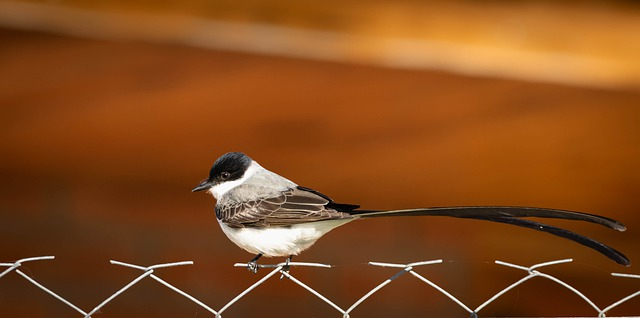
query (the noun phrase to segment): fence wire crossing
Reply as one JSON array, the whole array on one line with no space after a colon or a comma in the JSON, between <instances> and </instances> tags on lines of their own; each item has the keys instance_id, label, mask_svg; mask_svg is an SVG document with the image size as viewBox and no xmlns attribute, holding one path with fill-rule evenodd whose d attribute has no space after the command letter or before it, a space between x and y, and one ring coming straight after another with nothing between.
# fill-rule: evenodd
<instances>
[{"instance_id":1,"label":"fence wire crossing","mask_svg":"<svg viewBox=\"0 0 640 318\"><path fill-rule=\"evenodd\" d=\"M366 301L369 297L395 280L407 273L425 283L441 293L470 314L470 317L478 317L481 310L498 299L507 292L529 280L538 277L549 280L563 287L577 295L595 311L599 317L606 317L606 313L612 309L640 295L640 290L624 297L602 309L584 294L569 284L554 276L544 273L539 270L544 267L572 262L572 259L564 259L536 264L528 267L501 261L494 261L499 265L521 270L527 275L501 290L474 309L464 303L443 288L422 275L416 273L413 269L420 266L425 266L442 263L442 260L423 261L406 264L401 264L377 262L368 262L372 266L399 268L401 270L389 278L377 285L346 309L342 308L314 289L291 275L288 270L289 266L331 268L331 265L316 263L293 262L274 264L259 264L258 268L273 268L270 272L235 297L218 310L214 309L187 293L167 282L154 274L155 269L188 265L192 265L193 261L188 261L142 266L111 260L111 264L128 267L142 271L140 275L107 298L91 310L85 311L41 284L23 272L19 268L22 264L28 262L54 259L54 256L42 256L21 259L11 263L0 263L0 267L7 267L0 275L0 279L9 273L14 272L85 317L89 318L122 294L131 287L147 277L151 278L213 314L217 318L221 317L223 312L236 303L253 290L275 275L281 273L280 279L285 278L300 286L339 312L343 318L349 318L352 311ZM630 274L612 273L612 276L619 277L640 279L640 275ZM235 267L247 267L247 263L235 263Z\"/></svg>"}]
</instances>

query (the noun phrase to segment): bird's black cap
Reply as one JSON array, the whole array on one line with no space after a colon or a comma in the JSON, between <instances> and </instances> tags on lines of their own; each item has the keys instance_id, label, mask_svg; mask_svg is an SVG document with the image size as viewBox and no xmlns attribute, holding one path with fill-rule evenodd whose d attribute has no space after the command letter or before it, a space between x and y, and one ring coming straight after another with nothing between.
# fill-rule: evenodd
<instances>
[{"instance_id":1,"label":"bird's black cap","mask_svg":"<svg viewBox=\"0 0 640 318\"><path fill-rule=\"evenodd\" d=\"M191 191L194 192L206 190L213 186L222 182L237 180L241 178L249 167L252 161L253 160L242 152L230 152L223 155L216 160L210 170L208 178L204 180Z\"/></svg>"}]
</instances>

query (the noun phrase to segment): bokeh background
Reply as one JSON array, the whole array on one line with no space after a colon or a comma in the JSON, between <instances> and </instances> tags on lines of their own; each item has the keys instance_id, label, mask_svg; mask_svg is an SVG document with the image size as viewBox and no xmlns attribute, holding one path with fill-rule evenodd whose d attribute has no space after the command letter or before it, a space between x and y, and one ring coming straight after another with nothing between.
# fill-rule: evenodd
<instances>
[{"instance_id":1,"label":"bokeh background","mask_svg":"<svg viewBox=\"0 0 640 318\"><path fill-rule=\"evenodd\" d=\"M609 276L611 272L636 273L640 259L640 8L635 1L440 1L326 1L319 3L288 1L63 1L0 1L0 261L55 254L56 260L25 264L21 269L83 309L88 311L139 274L136 270L110 265L109 259L144 265L193 259L195 266L161 270L159 275L217 310L260 277L231 266L253 257L226 240L214 218L212 197L189 191L205 177L213 161L227 151L243 151L273 171L343 202L376 209L458 205L524 205L576 210L605 215L623 221L629 229L623 234L590 224L552 221L605 242L627 254L633 264L627 269L580 245L538 232L479 221L441 218L380 219L356 222L330 233L296 260L334 264L334 269L293 268L293 274L345 308L397 270L367 267L366 261L409 262L443 258L445 262L418 271L474 307L522 276L520 272L492 264L497 259L524 265L571 257L575 262L547 269L591 297L602 308L638 289L637 281ZM352 316L465 316L465 312L426 285L406 275L383 289L354 311ZM590 316L595 312L577 296L548 281L534 280L516 289L480 312L488 316ZM225 312L225 316L338 316L336 311L290 282L272 279ZM210 317L210 313L149 279L140 283L101 310L100 317ZM14 274L0 278L0 317L74 317L80 315ZM634 299L612 311L609 315L640 315L640 299Z\"/></svg>"}]
</instances>

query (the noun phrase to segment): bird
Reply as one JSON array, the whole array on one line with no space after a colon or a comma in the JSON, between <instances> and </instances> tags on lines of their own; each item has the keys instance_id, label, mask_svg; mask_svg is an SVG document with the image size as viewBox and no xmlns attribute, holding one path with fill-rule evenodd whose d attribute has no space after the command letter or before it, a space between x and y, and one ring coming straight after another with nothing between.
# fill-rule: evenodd
<instances>
[{"instance_id":1,"label":"bird","mask_svg":"<svg viewBox=\"0 0 640 318\"><path fill-rule=\"evenodd\" d=\"M537 230L571 240L595 250L619 264L629 266L631 262L624 254L598 241L565 229L526 219L530 217L564 219L591 222L619 231L625 231L626 227L621 223L613 219L593 214L555 209L520 206L460 206L386 210L362 210L359 205L338 203L326 195L313 189L302 186L265 168L242 152L228 152L219 157L212 165L208 177L199 183L191 192L206 191L216 199L215 214L222 231L231 241L244 250L256 256L247 263L248 270L256 273L258 268L257 262L262 256L271 257L286 257L286 271L292 257L306 250L325 234L336 228L357 220L370 218L404 216L443 216L491 221Z\"/></svg>"}]
</instances>

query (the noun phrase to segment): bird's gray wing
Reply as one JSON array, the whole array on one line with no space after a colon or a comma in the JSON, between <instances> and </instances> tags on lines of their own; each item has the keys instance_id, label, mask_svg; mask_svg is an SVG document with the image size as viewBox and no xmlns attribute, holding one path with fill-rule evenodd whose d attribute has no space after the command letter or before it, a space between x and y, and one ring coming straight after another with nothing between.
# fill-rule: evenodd
<instances>
[{"instance_id":1,"label":"bird's gray wing","mask_svg":"<svg viewBox=\"0 0 640 318\"><path fill-rule=\"evenodd\" d=\"M313 190L302 187L296 187L283 192L278 196L246 202L239 202L232 204L216 205L216 217L228 226L238 228L244 227L251 228L256 228L276 226L286 226L325 220L353 218L346 210L353 210L359 206L340 204L334 202L326 196Z\"/></svg>"}]
</instances>

